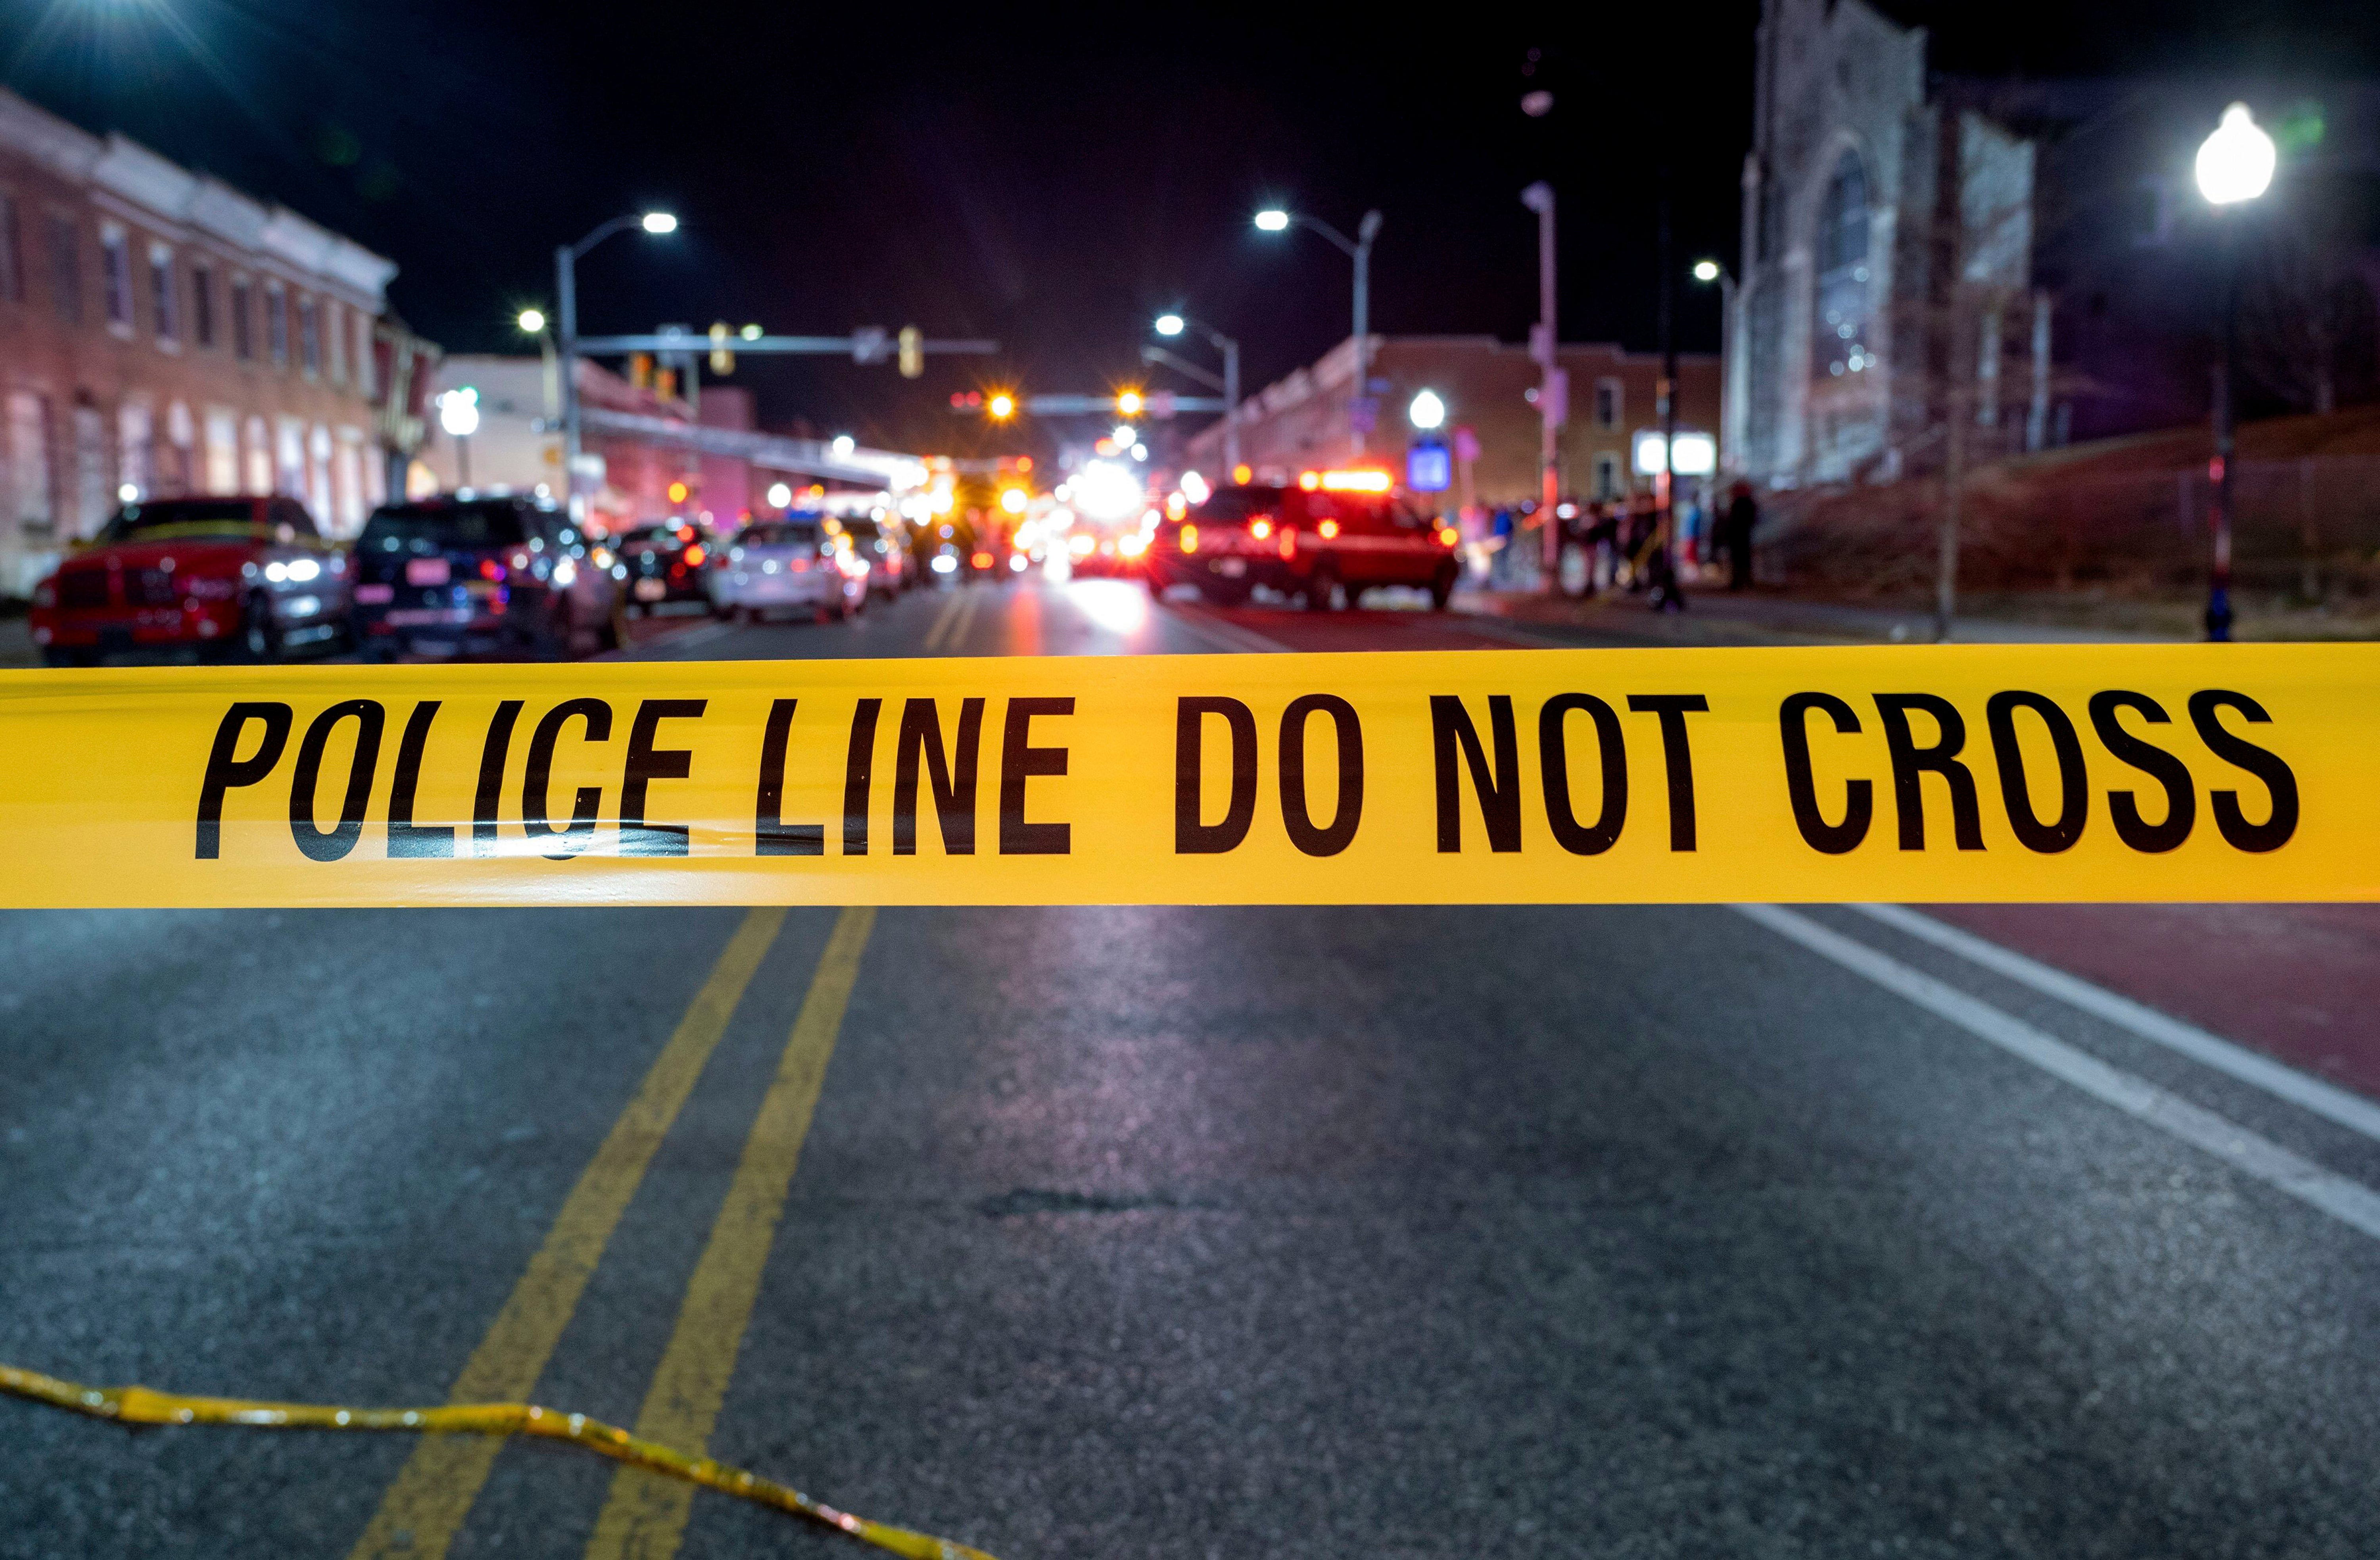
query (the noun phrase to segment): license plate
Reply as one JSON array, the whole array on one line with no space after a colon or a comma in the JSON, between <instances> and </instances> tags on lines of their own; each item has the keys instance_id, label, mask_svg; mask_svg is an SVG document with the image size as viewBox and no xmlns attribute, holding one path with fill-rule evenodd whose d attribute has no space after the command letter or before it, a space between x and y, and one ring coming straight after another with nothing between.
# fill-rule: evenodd
<instances>
[{"instance_id":1,"label":"license plate","mask_svg":"<svg viewBox=\"0 0 2380 1560\"><path fill-rule=\"evenodd\" d=\"M445 609L404 609L387 613L384 621L394 627L466 626L470 623L473 614L469 608L449 608Z\"/></svg>"},{"instance_id":2,"label":"license plate","mask_svg":"<svg viewBox=\"0 0 2380 1560\"><path fill-rule=\"evenodd\" d=\"M436 586L447 584L450 580L452 572L449 561L443 558L408 560L406 568L406 578L407 584L415 586Z\"/></svg>"},{"instance_id":3,"label":"license plate","mask_svg":"<svg viewBox=\"0 0 2380 1560\"><path fill-rule=\"evenodd\" d=\"M1235 579L1245 577L1247 567L1245 560L1238 558L1227 558L1215 562L1212 566L1216 573L1223 577Z\"/></svg>"},{"instance_id":4,"label":"license plate","mask_svg":"<svg viewBox=\"0 0 2380 1560\"><path fill-rule=\"evenodd\" d=\"M386 584L367 584L355 587L354 595L355 602L363 604L384 604L394 600L394 587Z\"/></svg>"},{"instance_id":5,"label":"license plate","mask_svg":"<svg viewBox=\"0 0 2380 1560\"><path fill-rule=\"evenodd\" d=\"M634 587L634 597L640 601L650 602L662 600L667 594L666 582L656 579L644 579L637 581Z\"/></svg>"}]
</instances>

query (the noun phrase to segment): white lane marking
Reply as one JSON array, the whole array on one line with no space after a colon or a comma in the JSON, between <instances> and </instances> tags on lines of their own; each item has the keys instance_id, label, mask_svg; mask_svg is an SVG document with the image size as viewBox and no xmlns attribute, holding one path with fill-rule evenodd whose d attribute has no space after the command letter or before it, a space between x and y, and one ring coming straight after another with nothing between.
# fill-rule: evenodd
<instances>
[{"instance_id":1,"label":"white lane marking","mask_svg":"<svg viewBox=\"0 0 2380 1560\"><path fill-rule=\"evenodd\" d=\"M2375 1238L2380 1238L2380 1192L2323 1168L2251 1131L2112 1066L1955 988L1793 911L1769 905L1737 905L1741 914L2105 1103Z\"/></svg>"},{"instance_id":2,"label":"white lane marking","mask_svg":"<svg viewBox=\"0 0 2380 1560\"><path fill-rule=\"evenodd\" d=\"M1289 646L1258 632L1219 618L1210 617L1203 612L1160 603L1160 614L1204 642L1229 652L1287 652Z\"/></svg>"},{"instance_id":3,"label":"white lane marking","mask_svg":"<svg viewBox=\"0 0 2380 1560\"><path fill-rule=\"evenodd\" d=\"M2150 1042L2175 1052L2380 1143L2380 1105L2213 1034L1962 930L1900 906L1857 905L1849 907L1888 926L2022 983Z\"/></svg>"}]
</instances>

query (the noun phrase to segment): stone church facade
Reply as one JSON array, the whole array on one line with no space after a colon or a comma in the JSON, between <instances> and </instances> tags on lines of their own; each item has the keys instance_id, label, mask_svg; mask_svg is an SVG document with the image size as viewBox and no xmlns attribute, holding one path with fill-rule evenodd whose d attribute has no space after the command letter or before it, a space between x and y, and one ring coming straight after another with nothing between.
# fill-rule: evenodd
<instances>
[{"instance_id":1,"label":"stone church facade","mask_svg":"<svg viewBox=\"0 0 2380 1560\"><path fill-rule=\"evenodd\" d=\"M1742 248L1734 300L1723 441L1731 469L1769 488L1888 479L1941 464L1954 411L1970 457L2042 445L2048 438L2049 301L2032 288L2034 145L1965 100L1960 88L1929 83L1925 30L1901 27L1861 0L1766 0L1758 34L1755 141L1742 172Z\"/></svg>"}]
</instances>

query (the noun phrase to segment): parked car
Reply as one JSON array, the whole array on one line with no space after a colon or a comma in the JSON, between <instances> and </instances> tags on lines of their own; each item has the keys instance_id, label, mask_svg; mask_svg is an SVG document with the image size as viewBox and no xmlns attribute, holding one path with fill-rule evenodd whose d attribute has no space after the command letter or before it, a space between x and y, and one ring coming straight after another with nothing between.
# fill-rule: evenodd
<instances>
[{"instance_id":1,"label":"parked car","mask_svg":"<svg viewBox=\"0 0 2380 1560\"><path fill-rule=\"evenodd\" d=\"M853 554L868 566L868 589L889 602L913 587L914 577L909 541L900 521L889 518L881 521L863 517L843 521L844 534L850 538Z\"/></svg>"},{"instance_id":2,"label":"parked car","mask_svg":"<svg viewBox=\"0 0 2380 1560\"><path fill-rule=\"evenodd\" d=\"M727 544L717 566L705 571L704 579L712 612L721 617L759 619L773 609L789 608L838 619L865 609L868 594L869 565L859 557L847 533L830 532L822 517L798 516L749 525Z\"/></svg>"},{"instance_id":3,"label":"parked car","mask_svg":"<svg viewBox=\"0 0 2380 1560\"><path fill-rule=\"evenodd\" d=\"M353 553L355 638L375 658L430 647L452 653L490 651L559 659L581 652L618 648L623 628L619 583L605 555L556 506L525 496L438 497L379 507L368 520Z\"/></svg>"},{"instance_id":4,"label":"parked car","mask_svg":"<svg viewBox=\"0 0 2380 1560\"><path fill-rule=\"evenodd\" d=\"M158 499L124 504L92 542L79 548L35 589L30 626L32 640L52 665L93 665L110 654L147 649L195 648L203 654L267 662L303 645L334 646L347 633L348 564L296 498L269 495Z\"/></svg>"},{"instance_id":5,"label":"parked car","mask_svg":"<svg viewBox=\"0 0 2380 1560\"><path fill-rule=\"evenodd\" d=\"M619 534L613 547L625 574L628 611L634 615L669 603L707 601L705 567L716 553L719 544L705 528L688 519L677 518L638 527Z\"/></svg>"}]
</instances>

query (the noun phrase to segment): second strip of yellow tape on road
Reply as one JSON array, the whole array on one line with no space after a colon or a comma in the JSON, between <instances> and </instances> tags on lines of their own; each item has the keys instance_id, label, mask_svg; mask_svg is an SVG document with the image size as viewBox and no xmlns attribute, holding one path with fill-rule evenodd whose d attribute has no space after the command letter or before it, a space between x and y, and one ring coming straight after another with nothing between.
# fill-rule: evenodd
<instances>
[{"instance_id":1,"label":"second strip of yellow tape on road","mask_svg":"<svg viewBox=\"0 0 2380 1560\"><path fill-rule=\"evenodd\" d=\"M14 906L682 903L1408 903L1842 900L2368 899L2380 889L2380 646L1911 647L236 669L0 673L0 819L10 856L0 901Z\"/></svg>"}]
</instances>

